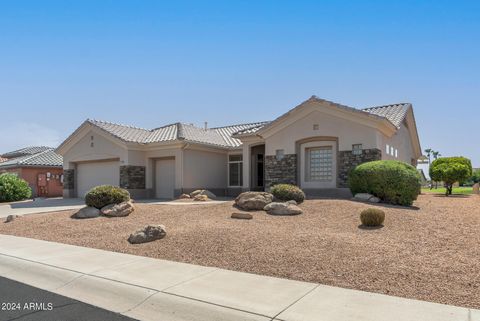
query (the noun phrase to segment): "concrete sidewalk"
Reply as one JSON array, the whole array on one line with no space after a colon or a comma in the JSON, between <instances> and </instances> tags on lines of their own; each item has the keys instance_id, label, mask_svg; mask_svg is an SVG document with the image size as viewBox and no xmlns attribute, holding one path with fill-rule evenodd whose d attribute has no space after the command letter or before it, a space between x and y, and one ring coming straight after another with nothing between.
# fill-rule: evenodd
<instances>
[{"instance_id":1,"label":"concrete sidewalk","mask_svg":"<svg viewBox=\"0 0 480 321\"><path fill-rule=\"evenodd\" d=\"M316 284L225 270L130 255L12 236L0 235L0 276L18 281L140 320L194 320L198 321L223 320L348 321L352 320L377 321L390 320L407 321L480 321L480 311L476 310L333 287Z\"/></svg>"}]
</instances>

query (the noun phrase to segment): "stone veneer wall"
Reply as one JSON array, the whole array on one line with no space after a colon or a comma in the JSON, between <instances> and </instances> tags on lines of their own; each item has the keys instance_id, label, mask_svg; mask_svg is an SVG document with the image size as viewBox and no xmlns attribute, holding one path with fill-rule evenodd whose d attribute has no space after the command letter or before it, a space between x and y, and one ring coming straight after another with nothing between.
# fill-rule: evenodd
<instances>
[{"instance_id":1,"label":"stone veneer wall","mask_svg":"<svg viewBox=\"0 0 480 321\"><path fill-rule=\"evenodd\" d=\"M123 165L125 166L120 166L120 187L127 189L145 189L146 183L146 174L145 166Z\"/></svg>"},{"instance_id":2,"label":"stone veneer wall","mask_svg":"<svg viewBox=\"0 0 480 321\"><path fill-rule=\"evenodd\" d=\"M64 172L63 189L69 190L73 190L75 186L74 180L75 182L75 173L74 169L65 169Z\"/></svg>"},{"instance_id":3,"label":"stone veneer wall","mask_svg":"<svg viewBox=\"0 0 480 321\"><path fill-rule=\"evenodd\" d=\"M285 154L282 160L277 160L276 156L265 156L265 174L265 187L268 188L275 184L280 183L297 184L297 154Z\"/></svg>"},{"instance_id":4,"label":"stone veneer wall","mask_svg":"<svg viewBox=\"0 0 480 321\"><path fill-rule=\"evenodd\" d=\"M364 149L360 155L355 155L350 151L339 151L338 156L338 174L337 181L338 187L348 187L347 181L349 172L358 165L370 161L381 160L381 151L378 149Z\"/></svg>"}]
</instances>

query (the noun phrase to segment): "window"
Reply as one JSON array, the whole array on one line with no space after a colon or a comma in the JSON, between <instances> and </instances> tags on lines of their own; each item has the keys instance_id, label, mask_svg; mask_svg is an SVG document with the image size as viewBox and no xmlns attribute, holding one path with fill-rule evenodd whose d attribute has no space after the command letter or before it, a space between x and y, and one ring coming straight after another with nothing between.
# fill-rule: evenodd
<instances>
[{"instance_id":1,"label":"window","mask_svg":"<svg viewBox=\"0 0 480 321\"><path fill-rule=\"evenodd\" d=\"M399 157L398 156L398 151L399 150L395 149L395 158Z\"/></svg>"},{"instance_id":2,"label":"window","mask_svg":"<svg viewBox=\"0 0 480 321\"><path fill-rule=\"evenodd\" d=\"M390 155L394 156L394 148L392 145L391 148Z\"/></svg>"},{"instance_id":3,"label":"window","mask_svg":"<svg viewBox=\"0 0 480 321\"><path fill-rule=\"evenodd\" d=\"M241 155L229 155L229 186L243 186L243 156Z\"/></svg>"},{"instance_id":4,"label":"window","mask_svg":"<svg viewBox=\"0 0 480 321\"><path fill-rule=\"evenodd\" d=\"M352 147L352 154L355 155L361 155L362 153L362 144L353 144Z\"/></svg>"},{"instance_id":5,"label":"window","mask_svg":"<svg viewBox=\"0 0 480 321\"><path fill-rule=\"evenodd\" d=\"M390 154L390 147L387 143L386 146L386 154Z\"/></svg>"},{"instance_id":6,"label":"window","mask_svg":"<svg viewBox=\"0 0 480 321\"><path fill-rule=\"evenodd\" d=\"M278 160L282 160L284 157L284 150L282 149L278 149L280 150L276 150L276 159Z\"/></svg>"},{"instance_id":7,"label":"window","mask_svg":"<svg viewBox=\"0 0 480 321\"><path fill-rule=\"evenodd\" d=\"M331 146L324 146L326 147L311 148L307 150L307 156L306 158L307 162L307 166L306 181L332 181L333 177L333 152Z\"/></svg>"}]
</instances>

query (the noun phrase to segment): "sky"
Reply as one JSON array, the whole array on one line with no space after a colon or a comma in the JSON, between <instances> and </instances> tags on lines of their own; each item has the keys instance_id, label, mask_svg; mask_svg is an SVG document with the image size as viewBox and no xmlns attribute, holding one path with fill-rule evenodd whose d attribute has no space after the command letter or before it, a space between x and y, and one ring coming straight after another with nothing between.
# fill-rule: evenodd
<instances>
[{"instance_id":1,"label":"sky","mask_svg":"<svg viewBox=\"0 0 480 321\"><path fill-rule=\"evenodd\" d=\"M422 148L436 149L444 156L462 155L471 158L474 166L480 167L479 123L480 119L480 1L280 1L178 1L116 0L40 1L0 0L0 153L29 145L57 146L87 118L153 128L177 121L202 125L205 120L212 127L236 123L272 120L313 95L356 108L402 102L413 103Z\"/></svg>"}]
</instances>

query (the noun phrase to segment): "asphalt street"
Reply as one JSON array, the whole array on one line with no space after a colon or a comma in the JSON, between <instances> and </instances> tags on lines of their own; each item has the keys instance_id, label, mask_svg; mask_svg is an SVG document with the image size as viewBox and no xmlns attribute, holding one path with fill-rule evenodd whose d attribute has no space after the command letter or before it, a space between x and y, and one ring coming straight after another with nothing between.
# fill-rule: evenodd
<instances>
[{"instance_id":1,"label":"asphalt street","mask_svg":"<svg viewBox=\"0 0 480 321\"><path fill-rule=\"evenodd\" d=\"M135 320L125 316L87 304L59 295L8 279L0 277L0 321L15 321L19 320L24 321L123 321L130 321Z\"/></svg>"}]
</instances>

